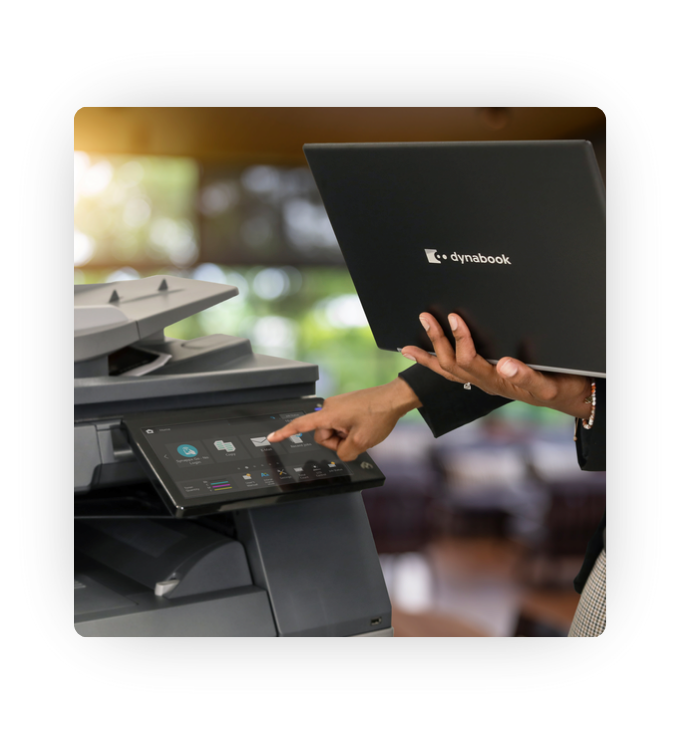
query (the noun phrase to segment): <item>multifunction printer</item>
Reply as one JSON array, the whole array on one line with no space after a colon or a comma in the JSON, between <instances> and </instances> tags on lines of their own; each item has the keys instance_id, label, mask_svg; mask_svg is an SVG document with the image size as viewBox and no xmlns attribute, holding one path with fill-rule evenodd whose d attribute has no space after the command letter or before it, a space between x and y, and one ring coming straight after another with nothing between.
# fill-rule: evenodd
<instances>
[{"instance_id":1,"label":"multifunction printer","mask_svg":"<svg viewBox=\"0 0 680 744\"><path fill-rule=\"evenodd\" d=\"M185 341L164 336L165 327L238 294L237 287L171 276L155 276L142 279L74 287L74 432L75 629L81 636L392 636L390 603L360 490L382 485L385 477L367 453L348 463L315 442L313 432L298 434L274 445L266 435L300 416L322 408L324 401L316 396L317 365L256 354L247 339L217 334Z\"/></svg>"}]
</instances>

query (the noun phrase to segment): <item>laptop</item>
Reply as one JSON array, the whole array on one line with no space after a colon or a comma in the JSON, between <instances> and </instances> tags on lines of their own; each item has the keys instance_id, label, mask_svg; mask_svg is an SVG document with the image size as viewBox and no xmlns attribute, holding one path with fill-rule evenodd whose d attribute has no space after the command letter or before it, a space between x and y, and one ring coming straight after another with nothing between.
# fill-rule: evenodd
<instances>
[{"instance_id":1,"label":"laptop","mask_svg":"<svg viewBox=\"0 0 680 744\"><path fill-rule=\"evenodd\" d=\"M591 143L580 140L545 141L365 144L306 144L303 149L378 347L395 351L412 344L432 352L433 348L418 319L423 310L435 316L455 346L446 316L455 311L467 322L478 352L492 363L507 355L518 359L539 370L606 377L606 273L605 189Z\"/></svg>"}]
</instances>

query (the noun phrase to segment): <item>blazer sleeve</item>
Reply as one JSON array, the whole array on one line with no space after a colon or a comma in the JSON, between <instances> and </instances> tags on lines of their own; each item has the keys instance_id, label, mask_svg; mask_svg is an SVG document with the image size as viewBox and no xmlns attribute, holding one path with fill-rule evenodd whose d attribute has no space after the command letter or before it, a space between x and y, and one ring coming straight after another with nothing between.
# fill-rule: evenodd
<instances>
[{"instance_id":1,"label":"blazer sleeve","mask_svg":"<svg viewBox=\"0 0 680 744\"><path fill-rule=\"evenodd\" d=\"M481 417L513 401L499 396L492 396L474 387L469 391L464 389L462 384L450 381L421 365L415 365L403 371L398 375L415 391L423 406L418 410L436 438ZM588 471L606 471L606 407L607 403L606 380L602 379L597 382L597 403L596 416L593 426L590 430L586 430L579 421L577 425L576 446L578 462L581 469Z\"/></svg>"},{"instance_id":2,"label":"blazer sleeve","mask_svg":"<svg viewBox=\"0 0 680 744\"><path fill-rule=\"evenodd\" d=\"M576 441L577 457L581 469L589 471L606 471L606 379L596 380L596 415L592 428L588 430L584 429L580 421L577 421ZM599 554L605 547L606 513L602 518L596 532L589 542L581 569L574 580L574 589L581 594Z\"/></svg>"},{"instance_id":3,"label":"blazer sleeve","mask_svg":"<svg viewBox=\"0 0 680 744\"><path fill-rule=\"evenodd\" d=\"M435 437L437 437L482 417L491 412L513 401L506 398L490 395L474 387L466 391L461 383L452 382L423 366L417 364L398 374L413 390L423 404L419 411Z\"/></svg>"}]
</instances>

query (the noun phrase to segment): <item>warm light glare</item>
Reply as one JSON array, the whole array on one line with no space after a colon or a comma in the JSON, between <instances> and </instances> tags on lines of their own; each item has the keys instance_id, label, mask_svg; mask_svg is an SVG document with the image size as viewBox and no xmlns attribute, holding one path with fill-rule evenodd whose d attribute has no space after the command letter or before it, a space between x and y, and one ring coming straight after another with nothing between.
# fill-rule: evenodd
<instances>
[{"instance_id":1,"label":"warm light glare","mask_svg":"<svg viewBox=\"0 0 680 744\"><path fill-rule=\"evenodd\" d=\"M108 275L106 279L106 283L131 280L140 278L139 272L130 267L125 267L115 271Z\"/></svg>"},{"instance_id":2,"label":"warm light glare","mask_svg":"<svg viewBox=\"0 0 680 744\"><path fill-rule=\"evenodd\" d=\"M168 218L160 218L152 223L150 233L151 242L164 250L168 258L178 267L190 265L196 259L198 252L194 237L194 228L188 220L179 221Z\"/></svg>"},{"instance_id":3,"label":"warm light glare","mask_svg":"<svg viewBox=\"0 0 680 744\"><path fill-rule=\"evenodd\" d=\"M253 327L251 336L254 346L261 349L267 349L267 353L286 358L295 358L297 334L297 324L292 319L271 315L257 319Z\"/></svg>"},{"instance_id":4,"label":"warm light glare","mask_svg":"<svg viewBox=\"0 0 680 744\"><path fill-rule=\"evenodd\" d=\"M136 198L127 202L123 210L123 220L125 224L132 228L139 228L146 224L151 215L151 207L148 201L143 198Z\"/></svg>"},{"instance_id":5,"label":"warm light glare","mask_svg":"<svg viewBox=\"0 0 680 744\"><path fill-rule=\"evenodd\" d=\"M84 177L89 167L90 159L86 153L76 151L74 154L74 202L77 203Z\"/></svg>"},{"instance_id":6,"label":"warm light glare","mask_svg":"<svg viewBox=\"0 0 680 744\"><path fill-rule=\"evenodd\" d=\"M101 161L90 166L85 172L80 185L80 195L93 196L102 192L110 184L113 174L113 169L110 163L105 161Z\"/></svg>"},{"instance_id":7,"label":"warm light glare","mask_svg":"<svg viewBox=\"0 0 680 744\"><path fill-rule=\"evenodd\" d=\"M86 263L106 269L114 267L173 266L182 269L193 264L198 257L195 218L195 205L198 188L198 166L195 161L185 158L103 156L91 153L74 152L74 226L77 233L74 258L76 265Z\"/></svg>"},{"instance_id":8,"label":"warm light glare","mask_svg":"<svg viewBox=\"0 0 680 744\"><path fill-rule=\"evenodd\" d=\"M323 311L326 321L331 327L339 329L357 328L367 326L368 322L359 298L355 295L348 294L338 296L321 302L319 306Z\"/></svg>"},{"instance_id":9,"label":"warm light glare","mask_svg":"<svg viewBox=\"0 0 680 744\"><path fill-rule=\"evenodd\" d=\"M80 266L85 264L91 259L94 252L94 245L92 239L88 236L76 230L74 232L74 266Z\"/></svg>"},{"instance_id":10,"label":"warm light glare","mask_svg":"<svg viewBox=\"0 0 680 744\"><path fill-rule=\"evenodd\" d=\"M143 166L137 161L132 160L126 163L119 168L117 173L117 177L121 184L127 187L135 186L143 179L145 172Z\"/></svg>"},{"instance_id":11,"label":"warm light glare","mask_svg":"<svg viewBox=\"0 0 680 744\"><path fill-rule=\"evenodd\" d=\"M288 293L290 286L290 280L287 273L284 270L276 268L268 268L259 272L255 277L253 281L253 289L256 294L263 299L272 300Z\"/></svg>"}]
</instances>

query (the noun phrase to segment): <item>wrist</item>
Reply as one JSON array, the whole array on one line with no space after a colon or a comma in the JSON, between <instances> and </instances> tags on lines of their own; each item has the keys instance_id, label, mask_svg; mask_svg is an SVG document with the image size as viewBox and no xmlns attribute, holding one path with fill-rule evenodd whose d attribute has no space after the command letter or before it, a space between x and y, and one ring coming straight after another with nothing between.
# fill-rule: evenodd
<instances>
[{"instance_id":1,"label":"wrist","mask_svg":"<svg viewBox=\"0 0 680 744\"><path fill-rule=\"evenodd\" d=\"M591 397L591 381L587 378L581 378L582 381L576 394L572 393L569 398L565 398L559 406L554 406L556 410L559 410L578 419L588 419L590 415L592 407Z\"/></svg>"},{"instance_id":2,"label":"wrist","mask_svg":"<svg viewBox=\"0 0 680 744\"><path fill-rule=\"evenodd\" d=\"M577 410L573 412L575 416L587 420L590 415L592 406L591 393L591 380L587 378L583 378L583 385L579 395L577 403L576 402Z\"/></svg>"},{"instance_id":3,"label":"wrist","mask_svg":"<svg viewBox=\"0 0 680 744\"><path fill-rule=\"evenodd\" d=\"M398 377L392 381L383 386L388 395L388 399L392 408L400 417L412 410L422 407L421 401L411 387L402 378Z\"/></svg>"}]
</instances>

